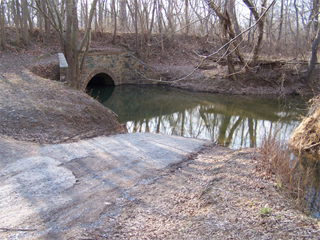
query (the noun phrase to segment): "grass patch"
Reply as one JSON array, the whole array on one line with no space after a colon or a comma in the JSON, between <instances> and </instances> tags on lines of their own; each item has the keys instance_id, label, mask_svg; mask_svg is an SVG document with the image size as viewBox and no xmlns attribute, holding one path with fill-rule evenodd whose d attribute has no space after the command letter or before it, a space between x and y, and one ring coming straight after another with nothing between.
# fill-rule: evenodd
<instances>
[{"instance_id":1,"label":"grass patch","mask_svg":"<svg viewBox=\"0 0 320 240\"><path fill-rule=\"evenodd\" d=\"M263 217L267 216L271 214L271 208L267 207L269 206L265 206L263 207L259 210L259 214L262 218Z\"/></svg>"}]
</instances>

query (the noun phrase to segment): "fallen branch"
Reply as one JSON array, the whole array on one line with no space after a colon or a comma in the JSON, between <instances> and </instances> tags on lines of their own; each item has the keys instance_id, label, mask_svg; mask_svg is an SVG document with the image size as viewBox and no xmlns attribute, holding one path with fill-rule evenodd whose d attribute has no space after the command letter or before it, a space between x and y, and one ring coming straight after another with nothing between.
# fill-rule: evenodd
<instances>
[{"instance_id":1,"label":"fallen branch","mask_svg":"<svg viewBox=\"0 0 320 240\"><path fill-rule=\"evenodd\" d=\"M320 141L319 143L314 144L303 148L303 150L308 150L312 148L320 145Z\"/></svg>"}]
</instances>

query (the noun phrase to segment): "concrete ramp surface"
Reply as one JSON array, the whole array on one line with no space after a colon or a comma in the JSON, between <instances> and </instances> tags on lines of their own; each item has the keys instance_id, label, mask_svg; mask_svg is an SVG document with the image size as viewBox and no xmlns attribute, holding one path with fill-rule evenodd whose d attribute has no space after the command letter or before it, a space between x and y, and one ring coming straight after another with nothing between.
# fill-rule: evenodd
<instances>
[{"instance_id":1,"label":"concrete ramp surface","mask_svg":"<svg viewBox=\"0 0 320 240\"><path fill-rule=\"evenodd\" d=\"M130 194L130 190L138 187L142 183L152 182L161 176L160 170L184 160L188 154L200 150L203 146L213 144L209 141L196 139L145 133L136 133L94 138L73 143L50 145L41 145L0 138L0 239L60 239L75 238L87 230L97 228L116 216L121 210L121 204L125 201L136 201Z\"/></svg>"}]
</instances>

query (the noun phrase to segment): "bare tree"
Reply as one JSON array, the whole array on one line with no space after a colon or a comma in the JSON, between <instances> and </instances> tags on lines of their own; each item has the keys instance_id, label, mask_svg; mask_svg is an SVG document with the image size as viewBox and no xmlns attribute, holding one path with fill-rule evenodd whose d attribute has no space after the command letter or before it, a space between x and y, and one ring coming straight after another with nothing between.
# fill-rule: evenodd
<instances>
[{"instance_id":1,"label":"bare tree","mask_svg":"<svg viewBox=\"0 0 320 240\"><path fill-rule=\"evenodd\" d=\"M278 33L278 44L279 42L281 37L283 24L284 14L283 15L284 9L284 0L281 0L280 16L279 32Z\"/></svg>"},{"instance_id":2,"label":"bare tree","mask_svg":"<svg viewBox=\"0 0 320 240\"><path fill-rule=\"evenodd\" d=\"M160 37L161 51L161 55L163 58L164 54L164 48L163 31L163 22L162 9L162 5L159 0L158 2L157 9L158 25L159 33Z\"/></svg>"},{"instance_id":3,"label":"bare tree","mask_svg":"<svg viewBox=\"0 0 320 240\"><path fill-rule=\"evenodd\" d=\"M113 17L114 26L113 39L112 43L115 45L116 43L117 26L117 16L116 1L114 0L112 2L112 7L113 15L114 19Z\"/></svg>"},{"instance_id":4,"label":"bare tree","mask_svg":"<svg viewBox=\"0 0 320 240\"><path fill-rule=\"evenodd\" d=\"M187 36L189 34L190 26L189 27L190 22L189 17L189 0L185 0L185 18L186 32L185 32Z\"/></svg>"},{"instance_id":5,"label":"bare tree","mask_svg":"<svg viewBox=\"0 0 320 240\"><path fill-rule=\"evenodd\" d=\"M318 27L316 38L313 40L311 50L311 55L307 71L306 81L309 86L309 87L313 88L315 84L314 77L314 71L317 60L317 54L319 46L320 40L320 28Z\"/></svg>"},{"instance_id":6,"label":"bare tree","mask_svg":"<svg viewBox=\"0 0 320 240\"><path fill-rule=\"evenodd\" d=\"M62 14L60 12L56 1L45 0L47 5L48 11L47 15L42 9L40 0L36 0L37 7L47 18L58 33L59 38L59 42L66 58L68 65L67 78L67 82L72 86L76 88L80 88L80 78L81 64L78 62L82 63L90 44L90 39L91 25L96 6L97 0L93 0L88 21L88 26L82 39L80 45L78 44L79 32L77 2L76 0L66 0L66 17L67 15L65 26L62 17L61 19ZM86 43L86 49L82 55L82 60L79 60L80 52L81 54Z\"/></svg>"},{"instance_id":7,"label":"bare tree","mask_svg":"<svg viewBox=\"0 0 320 240\"><path fill-rule=\"evenodd\" d=\"M297 5L297 0L294 0L294 4L296 21L296 57L298 54L300 45L299 47L299 40L300 36L299 32L300 32L299 13L299 9Z\"/></svg>"},{"instance_id":8,"label":"bare tree","mask_svg":"<svg viewBox=\"0 0 320 240\"><path fill-rule=\"evenodd\" d=\"M11 6L14 19L16 36L16 40L15 41L18 46L20 43L20 30L19 32L20 22L19 18L20 14L19 9L18 0L12 0Z\"/></svg>"},{"instance_id":9,"label":"bare tree","mask_svg":"<svg viewBox=\"0 0 320 240\"><path fill-rule=\"evenodd\" d=\"M154 20L155 16L156 4L156 0L153 0L153 4L149 7L151 8L152 6L152 13L150 21L150 24L149 21L149 13L148 15L149 9L146 9L145 13L146 23L147 43L145 44L147 45L147 49L145 55L144 62L147 62L149 55L150 57L151 50L150 48L151 34L153 30Z\"/></svg>"},{"instance_id":10,"label":"bare tree","mask_svg":"<svg viewBox=\"0 0 320 240\"><path fill-rule=\"evenodd\" d=\"M227 10L225 9L224 13L221 12L219 8L214 2L210 0L206 0L207 3L210 8L216 13L219 18L223 34L223 43L225 46L228 67L230 76L235 80L235 70L231 53L231 44L233 45L236 53L239 59L244 66L248 69L248 66L245 60L239 50L238 46L237 41L235 38L236 36L231 21L230 16ZM231 43L231 40L234 39L236 40L232 41Z\"/></svg>"},{"instance_id":11,"label":"bare tree","mask_svg":"<svg viewBox=\"0 0 320 240\"><path fill-rule=\"evenodd\" d=\"M134 20L135 36L135 49L137 54L139 53L139 49L138 36L138 10L139 12L138 5L138 1L136 0L134 0Z\"/></svg>"},{"instance_id":12,"label":"bare tree","mask_svg":"<svg viewBox=\"0 0 320 240\"><path fill-rule=\"evenodd\" d=\"M229 11L231 21L233 26L234 26L234 30L237 36L238 35L241 33L241 32L237 17L236 11L236 7L235 0L228 0L230 1L226 1L228 6L228 13ZM239 38L241 42L242 39L242 35L241 34Z\"/></svg>"},{"instance_id":13,"label":"bare tree","mask_svg":"<svg viewBox=\"0 0 320 240\"><path fill-rule=\"evenodd\" d=\"M120 0L120 24L121 32L124 33L125 31L125 29L127 25L127 1L125 0Z\"/></svg>"},{"instance_id":14,"label":"bare tree","mask_svg":"<svg viewBox=\"0 0 320 240\"><path fill-rule=\"evenodd\" d=\"M250 63L251 66L255 66L257 64L262 43L264 31L264 21L265 20L261 19L261 14L257 10L253 3L252 4L251 0L243 0L243 1L247 6L250 10L256 21L257 23L258 21L258 37L256 45L255 44L252 60ZM261 8L263 12L266 6L267 0L263 0L261 7Z\"/></svg>"},{"instance_id":15,"label":"bare tree","mask_svg":"<svg viewBox=\"0 0 320 240\"><path fill-rule=\"evenodd\" d=\"M81 12L82 18L81 16L82 22L82 28L83 26L85 30L88 26L87 27L88 21L88 0L81 0Z\"/></svg>"},{"instance_id":16,"label":"bare tree","mask_svg":"<svg viewBox=\"0 0 320 240\"><path fill-rule=\"evenodd\" d=\"M6 49L6 38L5 21L5 10L4 1L1 1L0 4L0 30L1 34L0 43L1 48L4 50Z\"/></svg>"},{"instance_id":17,"label":"bare tree","mask_svg":"<svg viewBox=\"0 0 320 240\"><path fill-rule=\"evenodd\" d=\"M1 48L4 50L8 47L6 47L7 41L6 34L5 23L4 2L3 0L1 3L0 1L0 30L1 34L0 43Z\"/></svg>"},{"instance_id":18,"label":"bare tree","mask_svg":"<svg viewBox=\"0 0 320 240\"><path fill-rule=\"evenodd\" d=\"M28 23L30 34L33 35L34 33L34 25L32 17L32 8L27 8L27 11L26 9Z\"/></svg>"},{"instance_id":19,"label":"bare tree","mask_svg":"<svg viewBox=\"0 0 320 240\"><path fill-rule=\"evenodd\" d=\"M30 41L28 26L28 15L27 0L22 0L22 38L25 45L29 45Z\"/></svg>"}]
</instances>

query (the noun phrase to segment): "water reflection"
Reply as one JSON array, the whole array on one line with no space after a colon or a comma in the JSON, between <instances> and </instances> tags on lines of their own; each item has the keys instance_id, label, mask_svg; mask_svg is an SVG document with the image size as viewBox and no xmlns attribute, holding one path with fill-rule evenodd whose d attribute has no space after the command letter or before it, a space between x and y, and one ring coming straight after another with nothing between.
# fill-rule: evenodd
<instances>
[{"instance_id":1,"label":"water reflection","mask_svg":"<svg viewBox=\"0 0 320 240\"><path fill-rule=\"evenodd\" d=\"M115 88L114 84L109 86L92 87L88 87L87 90L88 94L94 97L94 98L98 98L99 101L102 102L102 103L107 101L112 95Z\"/></svg>"},{"instance_id":2,"label":"water reflection","mask_svg":"<svg viewBox=\"0 0 320 240\"><path fill-rule=\"evenodd\" d=\"M103 104L118 114L118 121L127 126L129 132L148 132L199 138L215 141L222 145L232 148L247 147L254 147L259 146L263 137L275 131L280 131L279 135L283 140L287 140L295 127L297 126L300 120L300 115L305 115L305 105L306 99L296 98L288 98L284 100L280 100L273 98L262 98L247 96L235 96L184 91L163 86L130 86L127 85L115 87L110 97L110 88L102 88L93 92L93 96L98 98Z\"/></svg>"}]
</instances>

